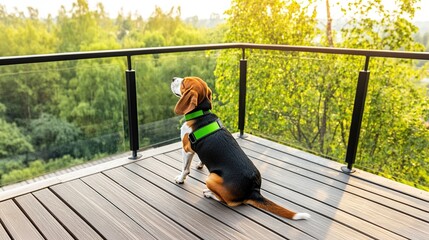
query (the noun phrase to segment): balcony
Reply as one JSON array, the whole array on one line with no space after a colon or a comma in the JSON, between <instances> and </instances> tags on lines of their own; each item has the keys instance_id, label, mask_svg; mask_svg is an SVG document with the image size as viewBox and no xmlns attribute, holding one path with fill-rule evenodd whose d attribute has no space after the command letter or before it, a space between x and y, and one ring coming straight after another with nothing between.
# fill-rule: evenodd
<instances>
[{"instance_id":1,"label":"balcony","mask_svg":"<svg viewBox=\"0 0 429 240\"><path fill-rule=\"evenodd\" d=\"M369 58L373 57L429 60L429 53L418 53L264 45L240 44L228 44L97 52L0 58L0 66L97 58L127 57L128 65L125 75L128 89L127 106L124 139L129 140L131 153L123 151L109 155L105 161L62 174L55 174L16 187L6 187L0 194L0 236L6 239L224 239L425 239L429 234L429 193L367 172L354 167L358 146L369 76L368 70ZM290 209L311 214L312 218L306 221L294 221L286 220L249 206L230 207L203 197L202 192L208 171L193 168L190 176L183 185L174 184L174 179L181 167L180 143L177 138L162 140L164 144L156 144L149 148L143 146L142 128L148 131L158 127L166 130L167 125L155 124L142 126L139 122L142 116L136 115L139 94L135 87L137 70L133 71L131 56L214 50L241 50L239 95L238 122L239 133L235 134L237 141L262 173L262 195ZM246 123L252 119L250 102L245 102L255 94L247 90L252 73L247 72L246 52L253 49L272 51L312 52L325 54L363 56L365 62L363 70L356 70L357 89L352 110L349 137L345 156L346 166L322 156L282 144L271 140L246 133ZM176 117L169 124L181 121Z\"/></svg>"}]
</instances>

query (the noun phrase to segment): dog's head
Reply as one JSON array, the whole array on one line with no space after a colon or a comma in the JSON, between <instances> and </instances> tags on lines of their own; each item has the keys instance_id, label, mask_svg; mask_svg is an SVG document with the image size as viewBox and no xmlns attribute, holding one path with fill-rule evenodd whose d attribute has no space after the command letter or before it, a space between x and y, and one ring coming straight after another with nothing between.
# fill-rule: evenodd
<instances>
[{"instance_id":1,"label":"dog's head","mask_svg":"<svg viewBox=\"0 0 429 240\"><path fill-rule=\"evenodd\" d=\"M190 112L196 108L202 102L207 99L211 104L212 98L212 92L206 83L201 79L197 77L190 77L180 78L176 77L172 79L171 89L174 94L180 98L175 107L175 113L179 115L183 115Z\"/></svg>"}]
</instances>

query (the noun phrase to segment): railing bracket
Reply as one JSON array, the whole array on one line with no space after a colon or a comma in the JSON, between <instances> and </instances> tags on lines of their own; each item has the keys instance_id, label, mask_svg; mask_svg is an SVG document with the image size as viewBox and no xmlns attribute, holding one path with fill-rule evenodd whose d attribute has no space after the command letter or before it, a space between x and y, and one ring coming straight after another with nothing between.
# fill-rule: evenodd
<instances>
[{"instance_id":1,"label":"railing bracket","mask_svg":"<svg viewBox=\"0 0 429 240\"><path fill-rule=\"evenodd\" d=\"M342 166L341 169L342 172L346 174L351 174L357 171L355 169L351 169L346 166Z\"/></svg>"},{"instance_id":2,"label":"railing bracket","mask_svg":"<svg viewBox=\"0 0 429 240\"><path fill-rule=\"evenodd\" d=\"M141 154L137 154L137 152L136 151L132 151L132 156L128 157L128 159L133 160L137 160L143 157L142 156Z\"/></svg>"},{"instance_id":3,"label":"railing bracket","mask_svg":"<svg viewBox=\"0 0 429 240\"><path fill-rule=\"evenodd\" d=\"M248 138L248 135L243 133L240 133L239 138L244 139Z\"/></svg>"}]
</instances>

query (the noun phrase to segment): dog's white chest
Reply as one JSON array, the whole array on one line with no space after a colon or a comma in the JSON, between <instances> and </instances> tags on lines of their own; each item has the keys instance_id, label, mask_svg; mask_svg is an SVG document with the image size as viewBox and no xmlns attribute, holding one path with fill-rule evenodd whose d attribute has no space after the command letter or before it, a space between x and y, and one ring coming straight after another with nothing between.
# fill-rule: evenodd
<instances>
[{"instance_id":1,"label":"dog's white chest","mask_svg":"<svg viewBox=\"0 0 429 240\"><path fill-rule=\"evenodd\" d=\"M181 138L182 142L185 135L185 134L189 134L192 133L192 128L189 126L188 125L186 121L185 124L184 122L181 128Z\"/></svg>"}]
</instances>

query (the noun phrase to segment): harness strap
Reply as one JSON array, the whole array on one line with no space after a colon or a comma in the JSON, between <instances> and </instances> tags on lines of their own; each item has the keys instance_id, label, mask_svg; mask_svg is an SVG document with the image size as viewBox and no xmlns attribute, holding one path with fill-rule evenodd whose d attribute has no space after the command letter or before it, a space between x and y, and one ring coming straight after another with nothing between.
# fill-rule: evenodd
<instances>
[{"instance_id":1,"label":"harness strap","mask_svg":"<svg viewBox=\"0 0 429 240\"><path fill-rule=\"evenodd\" d=\"M188 135L189 139L192 144L196 143L197 141L217 131L223 128L223 126L219 119L207 125L200 128Z\"/></svg>"},{"instance_id":2,"label":"harness strap","mask_svg":"<svg viewBox=\"0 0 429 240\"><path fill-rule=\"evenodd\" d=\"M210 110L202 111L204 110L200 110L190 113L186 114L185 116L185 120L188 121L202 116L211 113L211 111Z\"/></svg>"}]
</instances>

